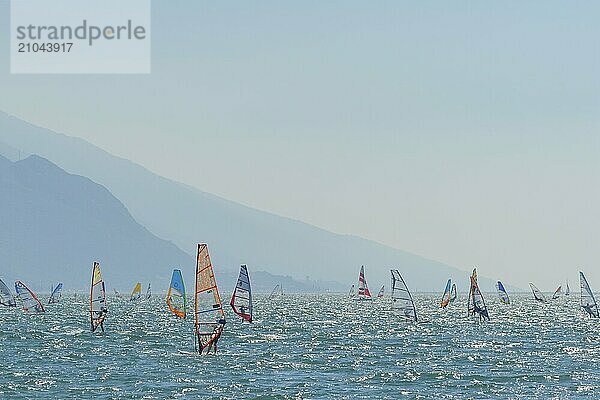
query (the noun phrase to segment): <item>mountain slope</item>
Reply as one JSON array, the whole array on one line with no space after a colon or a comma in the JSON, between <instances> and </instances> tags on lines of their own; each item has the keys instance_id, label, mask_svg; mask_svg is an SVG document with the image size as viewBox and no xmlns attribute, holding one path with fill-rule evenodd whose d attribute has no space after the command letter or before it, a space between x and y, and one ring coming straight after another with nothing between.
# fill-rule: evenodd
<instances>
[{"instance_id":1,"label":"mountain slope","mask_svg":"<svg viewBox=\"0 0 600 400\"><path fill-rule=\"evenodd\" d=\"M467 289L469 273L428 259L357 237L335 234L301 222L249 208L159 176L132 162L113 156L83 140L66 136L30 124L0 112L0 141L14 149L42 155L70 172L86 176L105 186L125 204L136 220L160 237L167 238L186 251L192 252L197 241L206 241L211 246L211 255L215 264L233 269L242 262L274 274L288 274L302 281L306 278L335 281L349 285L355 282L361 264L367 265L367 276L373 287L389 282L389 268L400 268L410 287L416 290L440 290L448 277L452 277L463 290ZM482 288L493 289L492 282L482 278Z\"/></svg>"},{"instance_id":2,"label":"mountain slope","mask_svg":"<svg viewBox=\"0 0 600 400\"><path fill-rule=\"evenodd\" d=\"M2 224L0 231L0 255L2 275L14 279L21 279L38 288L41 282L43 290L53 282L63 281L68 288L85 288L90 280L92 261L100 261L108 285L122 289L130 288L132 282L143 278L163 286L172 265L194 266L193 259L174 245L156 237L134 220L124 206L105 188L83 177L69 174L43 158L36 156L31 156L23 160L14 163L0 156L0 220Z\"/></svg>"}]
</instances>

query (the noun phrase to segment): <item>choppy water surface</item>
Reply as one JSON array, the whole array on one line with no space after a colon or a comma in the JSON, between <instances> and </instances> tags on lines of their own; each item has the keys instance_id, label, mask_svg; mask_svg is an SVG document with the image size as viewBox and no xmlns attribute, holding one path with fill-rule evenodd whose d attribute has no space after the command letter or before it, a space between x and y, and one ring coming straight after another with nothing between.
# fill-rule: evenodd
<instances>
[{"instance_id":1,"label":"choppy water surface","mask_svg":"<svg viewBox=\"0 0 600 400\"><path fill-rule=\"evenodd\" d=\"M243 324L230 314L216 357L182 354L180 350L193 351L192 320L178 321L168 313L161 296L132 307L128 301L110 298L105 334L91 334L88 327L87 300L82 296L66 295L60 304L48 306L46 315L28 315L17 309L0 308L0 360L0 398L232 398L409 398L598 398L600 394L600 321L587 319L579 310L577 295L544 304L535 303L529 296L513 297L511 306L499 305L494 295L487 295L492 322L480 324L466 318L464 297L443 311L437 309L439 295L416 295L418 312L427 323L413 324L400 321L390 309L389 299L369 302L352 301L341 295L287 295L271 302L257 298L254 324Z\"/></svg>"}]
</instances>

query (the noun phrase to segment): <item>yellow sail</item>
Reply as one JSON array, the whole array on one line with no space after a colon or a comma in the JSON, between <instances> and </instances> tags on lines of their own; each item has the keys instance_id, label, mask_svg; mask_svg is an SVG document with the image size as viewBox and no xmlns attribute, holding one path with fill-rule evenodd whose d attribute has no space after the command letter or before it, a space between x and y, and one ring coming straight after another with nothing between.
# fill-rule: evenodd
<instances>
[{"instance_id":1,"label":"yellow sail","mask_svg":"<svg viewBox=\"0 0 600 400\"><path fill-rule=\"evenodd\" d=\"M139 281L134 288L131 294L130 299L131 301L135 300L139 300L141 297L141 284Z\"/></svg>"},{"instance_id":2,"label":"yellow sail","mask_svg":"<svg viewBox=\"0 0 600 400\"><path fill-rule=\"evenodd\" d=\"M197 351L201 354L207 354L212 350L217 351L217 343L223 330L225 323L225 318L220 296L217 286L212 265L206 244L198 244L197 253L196 278L195 289L195 321L196 347Z\"/></svg>"}]
</instances>

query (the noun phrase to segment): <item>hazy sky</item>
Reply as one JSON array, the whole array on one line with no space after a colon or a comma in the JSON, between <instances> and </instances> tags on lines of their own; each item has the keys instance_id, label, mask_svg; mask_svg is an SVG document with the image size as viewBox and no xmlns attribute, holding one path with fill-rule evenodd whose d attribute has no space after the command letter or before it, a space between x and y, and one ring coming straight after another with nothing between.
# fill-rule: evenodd
<instances>
[{"instance_id":1,"label":"hazy sky","mask_svg":"<svg viewBox=\"0 0 600 400\"><path fill-rule=\"evenodd\" d=\"M0 109L49 128L83 138L115 154L131 159L162 175L251 206L311 223L336 232L355 234L466 269L478 264L481 274L503 278L524 286L530 279L549 291L565 279L576 280L575 270L581 265L600 289L600 23L600 2L529 2L275 1L247 2L153 1L152 75L33 76L8 74L8 1L0 0Z\"/></svg>"}]
</instances>

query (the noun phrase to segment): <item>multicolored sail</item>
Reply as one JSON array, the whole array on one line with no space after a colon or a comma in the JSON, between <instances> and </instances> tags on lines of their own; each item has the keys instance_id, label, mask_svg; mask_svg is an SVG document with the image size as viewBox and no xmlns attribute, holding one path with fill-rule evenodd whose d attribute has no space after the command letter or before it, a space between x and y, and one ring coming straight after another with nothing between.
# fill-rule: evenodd
<instances>
[{"instance_id":1,"label":"multicolored sail","mask_svg":"<svg viewBox=\"0 0 600 400\"><path fill-rule=\"evenodd\" d=\"M358 297L359 299L370 300L372 297L370 292L368 286L365 276L364 270L364 266L361 266L361 269L359 275Z\"/></svg>"},{"instance_id":2,"label":"multicolored sail","mask_svg":"<svg viewBox=\"0 0 600 400\"><path fill-rule=\"evenodd\" d=\"M195 321L196 349L200 354L209 353L212 348L216 354L217 348L217 343L222 333L225 323L225 317L214 274L213 268L206 244L198 244L197 255L195 292Z\"/></svg>"},{"instance_id":3,"label":"multicolored sail","mask_svg":"<svg viewBox=\"0 0 600 400\"><path fill-rule=\"evenodd\" d=\"M554 293L552 297L552 300L558 299L562 294L562 286L559 286Z\"/></svg>"},{"instance_id":4,"label":"multicolored sail","mask_svg":"<svg viewBox=\"0 0 600 400\"><path fill-rule=\"evenodd\" d=\"M152 294L151 288L151 284L149 282L147 289L146 296L146 300L149 300L151 298Z\"/></svg>"},{"instance_id":5,"label":"multicolored sail","mask_svg":"<svg viewBox=\"0 0 600 400\"><path fill-rule=\"evenodd\" d=\"M457 291L456 284L453 283L452 286L451 292L450 303L452 303L456 300L457 296Z\"/></svg>"},{"instance_id":6,"label":"multicolored sail","mask_svg":"<svg viewBox=\"0 0 600 400\"><path fill-rule=\"evenodd\" d=\"M50 297L47 304L51 304L58 303L62 295L62 293L63 283L59 283L52 291Z\"/></svg>"},{"instance_id":7,"label":"multicolored sail","mask_svg":"<svg viewBox=\"0 0 600 400\"><path fill-rule=\"evenodd\" d=\"M497 281L497 289L499 297L500 302L504 304L510 304L510 300L506 290L501 281Z\"/></svg>"},{"instance_id":8,"label":"multicolored sail","mask_svg":"<svg viewBox=\"0 0 600 400\"><path fill-rule=\"evenodd\" d=\"M30 311L34 311L40 313L45 311L43 306L36 296L25 284L18 280L15 284L15 289L18 296L22 304L22 309L27 312Z\"/></svg>"},{"instance_id":9,"label":"multicolored sail","mask_svg":"<svg viewBox=\"0 0 600 400\"><path fill-rule=\"evenodd\" d=\"M592 318L599 318L600 316L598 305L595 299L592 291L583 272L580 272L581 299L581 308Z\"/></svg>"},{"instance_id":10,"label":"multicolored sail","mask_svg":"<svg viewBox=\"0 0 600 400\"><path fill-rule=\"evenodd\" d=\"M474 268L472 274L470 278L470 289L468 301L468 315L473 316L478 315L480 320L489 320L489 314L482 294L478 285L477 274L476 268Z\"/></svg>"},{"instance_id":11,"label":"multicolored sail","mask_svg":"<svg viewBox=\"0 0 600 400\"><path fill-rule=\"evenodd\" d=\"M391 294L392 302L392 309L400 312L400 315L408 320L416 322L418 320L414 302L405 282L398 270L390 270L391 274L391 284L392 290Z\"/></svg>"},{"instance_id":12,"label":"multicolored sail","mask_svg":"<svg viewBox=\"0 0 600 400\"><path fill-rule=\"evenodd\" d=\"M166 302L171 312L173 312L177 317L182 318L186 318L186 306L185 287L181 271L178 269L174 269L172 275L170 285L167 293Z\"/></svg>"},{"instance_id":13,"label":"multicolored sail","mask_svg":"<svg viewBox=\"0 0 600 400\"><path fill-rule=\"evenodd\" d=\"M104 333L103 323L106 317L108 310L106 300L105 286L101 275L100 264L94 261L93 266L92 277L90 291L90 315L91 331L94 333L99 326Z\"/></svg>"},{"instance_id":14,"label":"multicolored sail","mask_svg":"<svg viewBox=\"0 0 600 400\"><path fill-rule=\"evenodd\" d=\"M130 301L135 301L140 299L141 297L141 284L139 281L135 286L130 296Z\"/></svg>"},{"instance_id":15,"label":"multicolored sail","mask_svg":"<svg viewBox=\"0 0 600 400\"><path fill-rule=\"evenodd\" d=\"M0 305L11 307L16 307L16 301L13 295L7 285L0 279Z\"/></svg>"},{"instance_id":16,"label":"multicolored sail","mask_svg":"<svg viewBox=\"0 0 600 400\"><path fill-rule=\"evenodd\" d=\"M241 265L237 283L231 299L230 304L234 312L244 320L248 322L252 322L252 312L253 308L252 301L252 294L249 276L246 265Z\"/></svg>"},{"instance_id":17,"label":"multicolored sail","mask_svg":"<svg viewBox=\"0 0 600 400\"><path fill-rule=\"evenodd\" d=\"M377 298L383 298L384 296L385 286L383 285L379 291L377 295Z\"/></svg>"},{"instance_id":18,"label":"multicolored sail","mask_svg":"<svg viewBox=\"0 0 600 400\"><path fill-rule=\"evenodd\" d=\"M535 300L541 302L547 302L547 300L545 296L533 283L529 283L531 289Z\"/></svg>"},{"instance_id":19,"label":"multicolored sail","mask_svg":"<svg viewBox=\"0 0 600 400\"><path fill-rule=\"evenodd\" d=\"M444 308L450 304L451 300L451 292L452 284L451 279L448 279L442 298L440 306L440 308Z\"/></svg>"}]
</instances>

